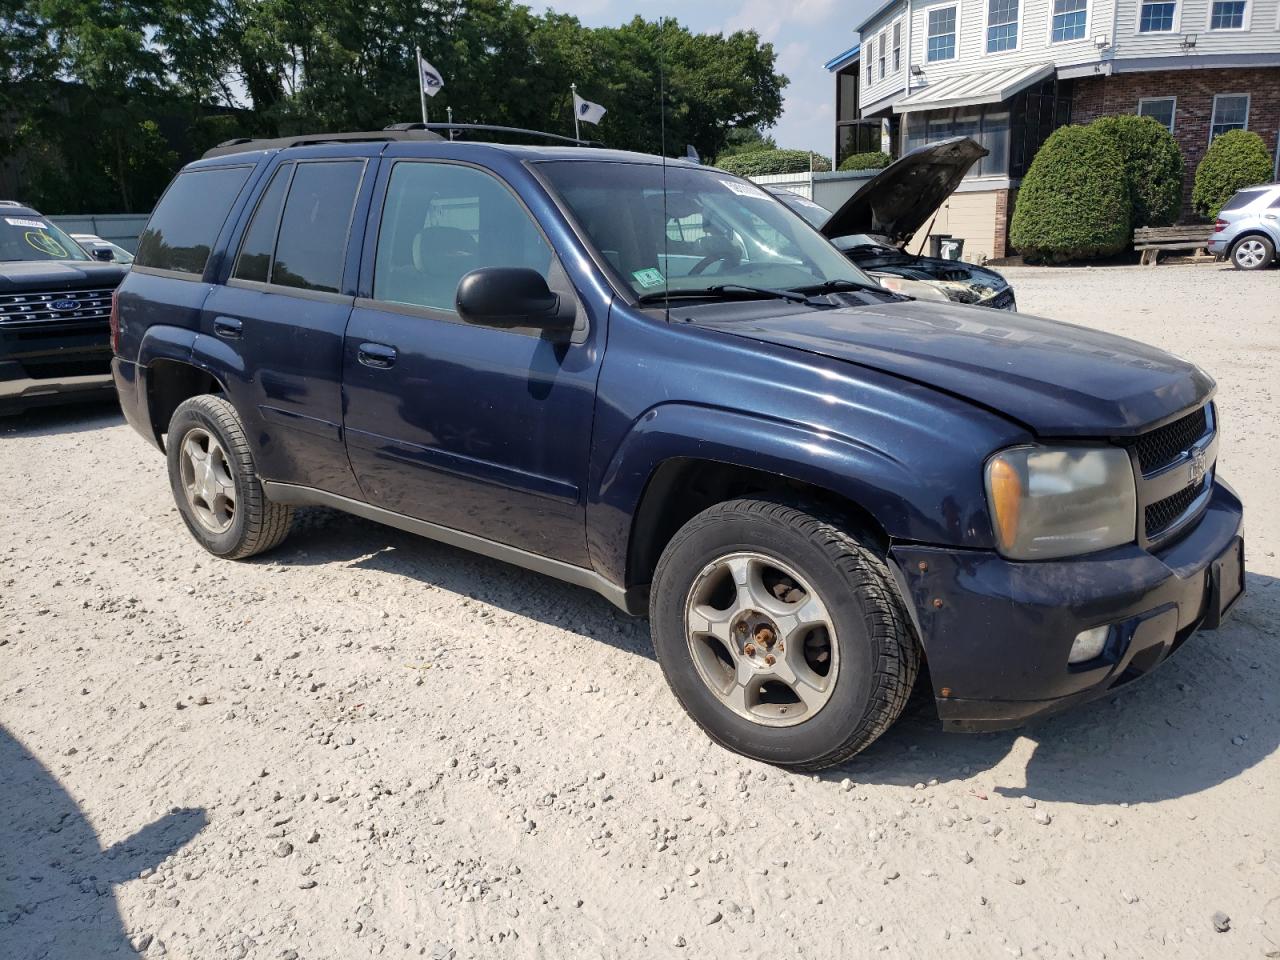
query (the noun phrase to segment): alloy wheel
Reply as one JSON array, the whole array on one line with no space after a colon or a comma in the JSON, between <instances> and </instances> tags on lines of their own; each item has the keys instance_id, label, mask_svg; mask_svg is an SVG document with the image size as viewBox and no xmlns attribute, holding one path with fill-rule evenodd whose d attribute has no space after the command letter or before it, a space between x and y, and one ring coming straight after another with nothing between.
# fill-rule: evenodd
<instances>
[{"instance_id":1,"label":"alloy wheel","mask_svg":"<svg viewBox=\"0 0 1280 960\"><path fill-rule=\"evenodd\" d=\"M834 625L824 601L805 579L784 562L757 552L738 552L724 556L704 566L686 599L685 628L690 653L700 678L726 707L751 722L774 727L792 726L811 719L829 702L840 669Z\"/></svg>"},{"instance_id":2,"label":"alloy wheel","mask_svg":"<svg viewBox=\"0 0 1280 960\"><path fill-rule=\"evenodd\" d=\"M192 513L200 524L211 533L220 534L230 529L235 517L235 485L227 455L216 437L208 431L198 427L190 430L183 439L180 454L180 467L182 486Z\"/></svg>"},{"instance_id":3,"label":"alloy wheel","mask_svg":"<svg viewBox=\"0 0 1280 960\"><path fill-rule=\"evenodd\" d=\"M1237 265L1247 269L1253 269L1261 266L1266 256L1266 250L1264 244L1259 239L1246 239L1237 246L1234 255Z\"/></svg>"}]
</instances>

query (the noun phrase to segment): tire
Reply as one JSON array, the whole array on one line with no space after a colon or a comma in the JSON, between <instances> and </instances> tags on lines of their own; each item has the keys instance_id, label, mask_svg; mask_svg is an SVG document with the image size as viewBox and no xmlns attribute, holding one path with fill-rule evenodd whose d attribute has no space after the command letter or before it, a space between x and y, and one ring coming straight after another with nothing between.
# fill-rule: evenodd
<instances>
[{"instance_id":1,"label":"tire","mask_svg":"<svg viewBox=\"0 0 1280 960\"><path fill-rule=\"evenodd\" d=\"M191 534L209 553L228 559L244 559L272 549L286 539L292 519L292 507L273 503L265 496L240 419L231 404L220 396L202 395L184 401L172 415L166 442L169 478L175 502ZM194 455L203 451L211 467L207 475ZM200 491L217 491L204 497Z\"/></svg>"},{"instance_id":2,"label":"tire","mask_svg":"<svg viewBox=\"0 0 1280 960\"><path fill-rule=\"evenodd\" d=\"M658 561L650 596L651 627L658 660L673 693L694 721L719 745L757 760L799 770L816 770L842 763L874 742L901 715L920 667L919 644L882 553L821 508L788 499L759 498L724 502L699 513L675 534ZM808 679L791 684L776 679L777 671ZM823 627L800 626L821 619Z\"/></svg>"},{"instance_id":3,"label":"tire","mask_svg":"<svg viewBox=\"0 0 1280 960\"><path fill-rule=\"evenodd\" d=\"M1265 236L1253 234L1244 237L1235 243L1231 252L1231 260L1236 269L1247 270L1256 270L1269 268L1275 257L1275 248L1273 243Z\"/></svg>"}]
</instances>

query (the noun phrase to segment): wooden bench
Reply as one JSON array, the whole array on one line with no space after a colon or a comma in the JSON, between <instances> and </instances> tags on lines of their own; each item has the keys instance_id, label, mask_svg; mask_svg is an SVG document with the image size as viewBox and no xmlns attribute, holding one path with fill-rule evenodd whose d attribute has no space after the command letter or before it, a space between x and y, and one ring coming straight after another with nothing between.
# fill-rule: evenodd
<instances>
[{"instance_id":1,"label":"wooden bench","mask_svg":"<svg viewBox=\"0 0 1280 960\"><path fill-rule=\"evenodd\" d=\"M1157 265L1161 251L1190 251L1197 255L1207 255L1208 238L1213 228L1208 224L1161 227L1142 227L1134 230L1134 249L1141 252L1141 265Z\"/></svg>"}]
</instances>

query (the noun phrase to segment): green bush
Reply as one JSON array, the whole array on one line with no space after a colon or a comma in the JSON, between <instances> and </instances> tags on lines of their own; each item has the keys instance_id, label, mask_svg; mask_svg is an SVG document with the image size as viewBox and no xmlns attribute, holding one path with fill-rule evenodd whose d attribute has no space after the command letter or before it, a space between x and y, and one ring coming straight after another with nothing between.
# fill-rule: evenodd
<instances>
[{"instance_id":1,"label":"green bush","mask_svg":"<svg viewBox=\"0 0 1280 960\"><path fill-rule=\"evenodd\" d=\"M1221 208L1232 195L1241 188L1269 182L1272 176L1272 160L1261 137L1257 133L1235 130L1220 135L1214 139L1196 170L1193 192L1193 206L1197 212L1210 218L1216 218Z\"/></svg>"},{"instance_id":2,"label":"green bush","mask_svg":"<svg viewBox=\"0 0 1280 960\"><path fill-rule=\"evenodd\" d=\"M1122 155L1109 136L1094 127L1064 126L1053 133L1036 154L1018 193L1010 234L1011 244L1025 257L1058 262L1111 255L1125 249L1130 243L1131 206Z\"/></svg>"},{"instance_id":3,"label":"green bush","mask_svg":"<svg viewBox=\"0 0 1280 960\"><path fill-rule=\"evenodd\" d=\"M731 173L744 177L809 172L811 156L813 170L823 172L831 170L829 161L821 155L800 150L772 149L719 157L715 165Z\"/></svg>"},{"instance_id":4,"label":"green bush","mask_svg":"<svg viewBox=\"0 0 1280 960\"><path fill-rule=\"evenodd\" d=\"M1130 228L1171 225L1176 222L1181 211L1184 162L1175 140L1166 127L1152 118L1133 115L1118 115L1100 118L1089 125L1108 136L1119 151L1123 160L1132 204Z\"/></svg>"},{"instance_id":5,"label":"green bush","mask_svg":"<svg viewBox=\"0 0 1280 960\"><path fill-rule=\"evenodd\" d=\"M841 171L854 171L880 169L889 166L892 158L885 152L869 152L851 155L841 162L838 168Z\"/></svg>"}]
</instances>

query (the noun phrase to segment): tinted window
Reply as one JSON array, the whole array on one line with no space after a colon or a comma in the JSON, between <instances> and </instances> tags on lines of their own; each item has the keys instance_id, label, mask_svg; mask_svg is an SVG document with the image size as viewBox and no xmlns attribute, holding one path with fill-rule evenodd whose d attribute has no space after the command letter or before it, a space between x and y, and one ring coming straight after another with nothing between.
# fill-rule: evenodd
<instances>
[{"instance_id":1,"label":"tinted window","mask_svg":"<svg viewBox=\"0 0 1280 960\"><path fill-rule=\"evenodd\" d=\"M284 207L270 283L316 291L339 292L353 207L364 168L363 161L299 162Z\"/></svg>"},{"instance_id":2,"label":"tinted window","mask_svg":"<svg viewBox=\"0 0 1280 960\"><path fill-rule=\"evenodd\" d=\"M74 240L38 214L19 214L7 212L0 219L0 261L59 260L88 260L88 256Z\"/></svg>"},{"instance_id":3,"label":"tinted window","mask_svg":"<svg viewBox=\"0 0 1280 960\"><path fill-rule=\"evenodd\" d=\"M1263 196L1264 191L1254 190L1246 190L1238 192L1220 208L1220 212L1224 212L1238 210L1248 206Z\"/></svg>"},{"instance_id":4,"label":"tinted window","mask_svg":"<svg viewBox=\"0 0 1280 960\"><path fill-rule=\"evenodd\" d=\"M464 274L483 266L516 266L532 268L548 278L552 260L551 250L525 209L499 180L476 169L450 164L403 162L394 166L381 221L375 267L374 297L379 300L427 307L453 312L457 287Z\"/></svg>"},{"instance_id":5,"label":"tinted window","mask_svg":"<svg viewBox=\"0 0 1280 960\"><path fill-rule=\"evenodd\" d=\"M249 166L201 168L180 174L165 192L140 238L135 262L137 266L171 270L198 275L203 274L212 246L233 204L253 169Z\"/></svg>"},{"instance_id":6,"label":"tinted window","mask_svg":"<svg viewBox=\"0 0 1280 960\"><path fill-rule=\"evenodd\" d=\"M242 242L233 276L239 279L262 282L269 281L271 264L285 191L293 168L293 164L285 164L276 171L269 186L262 196Z\"/></svg>"}]
</instances>

